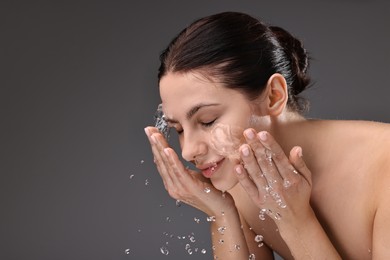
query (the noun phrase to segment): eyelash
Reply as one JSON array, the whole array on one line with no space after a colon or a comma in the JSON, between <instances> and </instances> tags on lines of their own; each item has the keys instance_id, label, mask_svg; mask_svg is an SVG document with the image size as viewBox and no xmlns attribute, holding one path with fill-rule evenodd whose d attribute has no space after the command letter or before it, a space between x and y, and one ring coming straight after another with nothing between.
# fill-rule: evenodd
<instances>
[{"instance_id":1,"label":"eyelash","mask_svg":"<svg viewBox=\"0 0 390 260\"><path fill-rule=\"evenodd\" d=\"M210 127L214 124L217 119L214 119L214 120L207 122L201 122L200 124L205 127ZM177 134L180 135L183 133L183 130L178 130L176 129Z\"/></svg>"},{"instance_id":2,"label":"eyelash","mask_svg":"<svg viewBox=\"0 0 390 260\"><path fill-rule=\"evenodd\" d=\"M202 121L201 125L205 127L211 127L214 123L216 120L215 118L214 120L204 123Z\"/></svg>"}]
</instances>

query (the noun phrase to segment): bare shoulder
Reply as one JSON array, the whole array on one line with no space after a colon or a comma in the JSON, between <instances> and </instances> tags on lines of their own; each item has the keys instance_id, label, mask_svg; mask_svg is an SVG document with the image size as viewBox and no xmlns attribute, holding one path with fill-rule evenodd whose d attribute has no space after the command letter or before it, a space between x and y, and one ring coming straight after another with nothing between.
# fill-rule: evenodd
<instances>
[{"instance_id":1,"label":"bare shoulder","mask_svg":"<svg viewBox=\"0 0 390 260\"><path fill-rule=\"evenodd\" d=\"M365 145L371 145L381 144L381 146L377 147L378 151L390 151L390 124L388 123L370 121L336 120L330 120L325 123L331 128L335 129L339 136L345 140L352 140L356 142L358 138Z\"/></svg>"}]
</instances>

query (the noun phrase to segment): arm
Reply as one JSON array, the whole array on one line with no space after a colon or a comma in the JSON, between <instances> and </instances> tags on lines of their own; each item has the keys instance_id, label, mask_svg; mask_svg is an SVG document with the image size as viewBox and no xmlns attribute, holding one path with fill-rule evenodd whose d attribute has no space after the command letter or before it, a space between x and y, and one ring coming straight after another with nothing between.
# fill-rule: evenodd
<instances>
[{"instance_id":1,"label":"arm","mask_svg":"<svg viewBox=\"0 0 390 260\"><path fill-rule=\"evenodd\" d=\"M282 237L288 246L292 255L296 259L323 259L325 255L327 259L341 259L316 217L310 205L311 183L311 173L307 168L302 158L302 149L298 147L293 148L290 153L290 158L286 157L282 149L268 133L264 132L255 135L253 129L245 130L245 134L250 130L254 134L253 138L249 138L250 135L246 135L247 144L245 144L240 148L241 156L244 166L238 165L236 169L238 178L248 194L263 213L274 219L277 226Z\"/></svg>"},{"instance_id":2,"label":"arm","mask_svg":"<svg viewBox=\"0 0 390 260\"><path fill-rule=\"evenodd\" d=\"M269 260L273 259L273 252L265 245L258 247L258 243L254 240L256 235L248 226L242 218L241 219L236 209L216 216L216 221L211 223L211 230L214 253L214 259L222 259L247 260L252 253L256 257L252 259L260 259Z\"/></svg>"},{"instance_id":3,"label":"arm","mask_svg":"<svg viewBox=\"0 0 390 260\"><path fill-rule=\"evenodd\" d=\"M144 129L149 139L157 168L163 180L164 185L170 196L175 199L180 200L204 212L210 217L214 217L215 221L211 221L211 230L214 254L219 259L230 260L248 260L250 253L248 246L252 250L254 247L254 235L248 243L246 239L249 233L249 228L241 228L242 224L232 196L228 193L222 196L222 192L214 188L211 183L200 174L185 168L174 151L170 148L163 137L156 128L151 127ZM270 255L270 251L266 247L256 249L256 259L260 259L258 257ZM273 259L268 257L263 259Z\"/></svg>"},{"instance_id":4,"label":"arm","mask_svg":"<svg viewBox=\"0 0 390 260\"><path fill-rule=\"evenodd\" d=\"M378 192L379 196L378 207L375 216L373 226L373 231L372 254L372 259L390 259L390 205L390 188L389 190L390 175L388 174L379 179L381 183L381 187Z\"/></svg>"}]
</instances>

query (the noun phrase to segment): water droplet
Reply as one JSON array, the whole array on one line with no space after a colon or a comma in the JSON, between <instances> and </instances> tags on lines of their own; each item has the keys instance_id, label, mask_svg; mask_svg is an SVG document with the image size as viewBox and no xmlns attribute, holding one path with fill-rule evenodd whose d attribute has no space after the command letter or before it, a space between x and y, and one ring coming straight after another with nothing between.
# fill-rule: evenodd
<instances>
[{"instance_id":1,"label":"water droplet","mask_svg":"<svg viewBox=\"0 0 390 260\"><path fill-rule=\"evenodd\" d=\"M190 236L189 240L193 243L197 241L196 240L194 236Z\"/></svg>"},{"instance_id":2,"label":"water droplet","mask_svg":"<svg viewBox=\"0 0 390 260\"><path fill-rule=\"evenodd\" d=\"M206 249L202 249L201 252L202 254L206 254L207 250L206 252Z\"/></svg>"},{"instance_id":3,"label":"water droplet","mask_svg":"<svg viewBox=\"0 0 390 260\"><path fill-rule=\"evenodd\" d=\"M224 240L223 239L219 239L219 244L223 244L224 242Z\"/></svg>"},{"instance_id":4,"label":"water droplet","mask_svg":"<svg viewBox=\"0 0 390 260\"><path fill-rule=\"evenodd\" d=\"M222 211L221 214L223 217L225 215L224 211Z\"/></svg>"},{"instance_id":5,"label":"water droplet","mask_svg":"<svg viewBox=\"0 0 390 260\"><path fill-rule=\"evenodd\" d=\"M166 217L166 221L168 222L172 222L171 221L170 217Z\"/></svg>"},{"instance_id":6,"label":"water droplet","mask_svg":"<svg viewBox=\"0 0 390 260\"><path fill-rule=\"evenodd\" d=\"M180 200L176 200L176 206L179 207L181 206L181 201Z\"/></svg>"},{"instance_id":7,"label":"water droplet","mask_svg":"<svg viewBox=\"0 0 390 260\"><path fill-rule=\"evenodd\" d=\"M265 215L267 211L267 210L263 208L263 209L260 210L259 216L260 220L265 220Z\"/></svg>"},{"instance_id":8,"label":"water droplet","mask_svg":"<svg viewBox=\"0 0 390 260\"><path fill-rule=\"evenodd\" d=\"M200 220L199 218L194 217L194 221L199 224Z\"/></svg>"},{"instance_id":9,"label":"water droplet","mask_svg":"<svg viewBox=\"0 0 390 260\"><path fill-rule=\"evenodd\" d=\"M189 255L192 255L193 252L192 249L188 249L187 251Z\"/></svg>"},{"instance_id":10,"label":"water droplet","mask_svg":"<svg viewBox=\"0 0 390 260\"><path fill-rule=\"evenodd\" d=\"M149 185L149 180L147 178L145 181L145 186Z\"/></svg>"},{"instance_id":11,"label":"water droplet","mask_svg":"<svg viewBox=\"0 0 390 260\"><path fill-rule=\"evenodd\" d=\"M212 190L208 187L207 186L204 190L205 193L210 193L211 191Z\"/></svg>"},{"instance_id":12,"label":"water droplet","mask_svg":"<svg viewBox=\"0 0 390 260\"><path fill-rule=\"evenodd\" d=\"M143 160L141 160L140 163L142 164L146 161Z\"/></svg>"},{"instance_id":13,"label":"water droplet","mask_svg":"<svg viewBox=\"0 0 390 260\"><path fill-rule=\"evenodd\" d=\"M235 247L236 250L240 250L240 245L236 244Z\"/></svg>"},{"instance_id":14,"label":"water droplet","mask_svg":"<svg viewBox=\"0 0 390 260\"><path fill-rule=\"evenodd\" d=\"M129 178L130 178L130 180L134 178L135 175L133 174L131 174Z\"/></svg>"},{"instance_id":15,"label":"water droplet","mask_svg":"<svg viewBox=\"0 0 390 260\"><path fill-rule=\"evenodd\" d=\"M214 216L209 216L208 218L207 216L207 221L210 222L215 222L216 221L216 217Z\"/></svg>"},{"instance_id":16,"label":"water droplet","mask_svg":"<svg viewBox=\"0 0 390 260\"><path fill-rule=\"evenodd\" d=\"M265 149L265 153L266 159L270 162L272 162L272 158L273 154L271 150L267 149Z\"/></svg>"},{"instance_id":17,"label":"water droplet","mask_svg":"<svg viewBox=\"0 0 390 260\"><path fill-rule=\"evenodd\" d=\"M257 242L262 242L263 240L263 236L261 235L256 235L255 240Z\"/></svg>"},{"instance_id":18,"label":"water droplet","mask_svg":"<svg viewBox=\"0 0 390 260\"><path fill-rule=\"evenodd\" d=\"M291 186L291 182L289 180L285 179L284 180L283 185L285 188L289 188Z\"/></svg>"},{"instance_id":19,"label":"water droplet","mask_svg":"<svg viewBox=\"0 0 390 260\"><path fill-rule=\"evenodd\" d=\"M141 229L138 229L138 233L142 232L141 231Z\"/></svg>"},{"instance_id":20,"label":"water droplet","mask_svg":"<svg viewBox=\"0 0 390 260\"><path fill-rule=\"evenodd\" d=\"M160 248L160 252L165 255L168 255L169 253L169 251L167 247L163 246Z\"/></svg>"},{"instance_id":21,"label":"water droplet","mask_svg":"<svg viewBox=\"0 0 390 260\"><path fill-rule=\"evenodd\" d=\"M258 244L258 247L262 247L264 244L265 243L261 242Z\"/></svg>"},{"instance_id":22,"label":"water droplet","mask_svg":"<svg viewBox=\"0 0 390 260\"><path fill-rule=\"evenodd\" d=\"M222 226L217 229L220 234L224 234L225 230L226 232L226 227L224 226Z\"/></svg>"},{"instance_id":23,"label":"water droplet","mask_svg":"<svg viewBox=\"0 0 390 260\"><path fill-rule=\"evenodd\" d=\"M249 260L255 260L255 258L256 258L254 254L253 253L249 255Z\"/></svg>"},{"instance_id":24,"label":"water droplet","mask_svg":"<svg viewBox=\"0 0 390 260\"><path fill-rule=\"evenodd\" d=\"M185 246L185 250L187 250L191 247L190 244L186 244Z\"/></svg>"},{"instance_id":25,"label":"water droplet","mask_svg":"<svg viewBox=\"0 0 390 260\"><path fill-rule=\"evenodd\" d=\"M126 255L130 254L130 249L125 249L125 253Z\"/></svg>"}]
</instances>

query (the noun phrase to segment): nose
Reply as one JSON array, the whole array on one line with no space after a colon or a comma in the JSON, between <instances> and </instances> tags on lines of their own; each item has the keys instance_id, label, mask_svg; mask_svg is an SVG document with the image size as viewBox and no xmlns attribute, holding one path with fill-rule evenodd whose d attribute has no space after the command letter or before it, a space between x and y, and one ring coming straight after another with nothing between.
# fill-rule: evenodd
<instances>
[{"instance_id":1,"label":"nose","mask_svg":"<svg viewBox=\"0 0 390 260\"><path fill-rule=\"evenodd\" d=\"M207 153L207 140L205 136L199 133L195 134L188 133L188 134L184 132L184 136L183 136L181 141L182 157L187 161L193 161L197 158L201 157Z\"/></svg>"}]
</instances>

